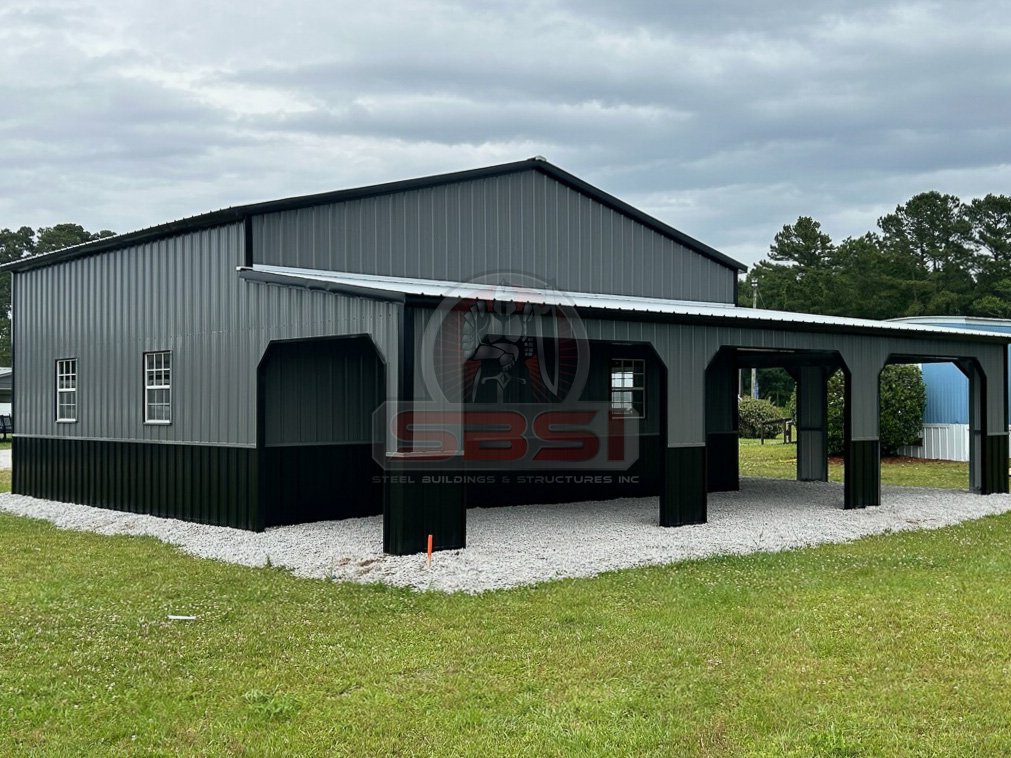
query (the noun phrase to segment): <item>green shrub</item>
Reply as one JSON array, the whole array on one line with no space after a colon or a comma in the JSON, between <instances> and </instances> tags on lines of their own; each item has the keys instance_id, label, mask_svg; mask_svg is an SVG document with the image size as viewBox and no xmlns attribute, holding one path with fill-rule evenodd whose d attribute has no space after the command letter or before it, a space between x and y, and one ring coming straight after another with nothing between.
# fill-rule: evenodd
<instances>
[{"instance_id":1,"label":"green shrub","mask_svg":"<svg viewBox=\"0 0 1011 758\"><path fill-rule=\"evenodd\" d=\"M782 410L766 399L755 399L746 396L739 399L739 406L740 436L747 438L759 438L763 426L765 430L765 436L775 435L778 431L772 422L781 421L789 416Z\"/></svg>"},{"instance_id":2,"label":"green shrub","mask_svg":"<svg viewBox=\"0 0 1011 758\"><path fill-rule=\"evenodd\" d=\"M880 436L882 451L889 454L895 453L899 447L916 443L922 437L924 415L926 404L926 391L920 366L914 365L889 365L882 372L880 386L881 407Z\"/></svg>"},{"instance_id":3,"label":"green shrub","mask_svg":"<svg viewBox=\"0 0 1011 758\"><path fill-rule=\"evenodd\" d=\"M894 454L899 447L916 443L921 438L926 400L925 388L920 367L916 365L890 365L885 367L880 376L880 414L879 437L882 454ZM844 383L842 371L837 371L830 378L828 384L828 445L830 454L841 454L844 449L843 421L844 417Z\"/></svg>"},{"instance_id":4,"label":"green shrub","mask_svg":"<svg viewBox=\"0 0 1011 758\"><path fill-rule=\"evenodd\" d=\"M828 381L827 392L827 417L828 427L827 442L829 455L840 455L844 453L844 423L845 415L844 392L844 373L839 369L831 375Z\"/></svg>"}]
</instances>

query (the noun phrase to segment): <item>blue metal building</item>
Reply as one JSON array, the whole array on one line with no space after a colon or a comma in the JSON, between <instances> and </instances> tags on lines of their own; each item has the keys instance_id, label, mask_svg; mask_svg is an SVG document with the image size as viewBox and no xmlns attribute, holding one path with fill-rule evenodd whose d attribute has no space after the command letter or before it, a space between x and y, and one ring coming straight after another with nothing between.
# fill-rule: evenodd
<instances>
[{"instance_id":1,"label":"blue metal building","mask_svg":"<svg viewBox=\"0 0 1011 758\"><path fill-rule=\"evenodd\" d=\"M922 366L927 401L924 416L923 444L904 448L899 452L916 457L953 460L968 460L968 431L969 425L968 380L963 372L951 363L929 363ZM953 316L924 316L896 319L901 322L971 331L997 332L1011 334L1011 320Z\"/></svg>"}]
</instances>

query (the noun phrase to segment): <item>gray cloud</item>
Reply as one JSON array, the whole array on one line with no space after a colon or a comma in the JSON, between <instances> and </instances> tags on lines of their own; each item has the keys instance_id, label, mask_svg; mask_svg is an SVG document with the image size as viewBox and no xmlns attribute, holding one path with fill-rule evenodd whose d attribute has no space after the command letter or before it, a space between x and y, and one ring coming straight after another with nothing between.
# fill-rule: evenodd
<instances>
[{"instance_id":1,"label":"gray cloud","mask_svg":"<svg viewBox=\"0 0 1011 758\"><path fill-rule=\"evenodd\" d=\"M748 263L764 253L775 231L801 214L817 216L836 239L873 228L876 217L916 192L936 188L966 197L1008 190L1011 143L1011 28L1008 2L926 3L783 2L771 5L723 0L674 4L657 0L525 2L295 3L45 2L0 11L0 226L45 225L68 220L123 231L226 205L459 169L539 154Z\"/></svg>"}]
</instances>

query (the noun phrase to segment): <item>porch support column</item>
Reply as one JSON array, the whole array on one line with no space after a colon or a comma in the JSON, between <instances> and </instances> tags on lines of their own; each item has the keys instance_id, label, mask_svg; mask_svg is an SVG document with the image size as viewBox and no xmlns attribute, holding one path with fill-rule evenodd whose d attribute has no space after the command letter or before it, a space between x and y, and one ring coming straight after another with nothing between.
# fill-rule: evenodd
<instances>
[{"instance_id":1,"label":"porch support column","mask_svg":"<svg viewBox=\"0 0 1011 758\"><path fill-rule=\"evenodd\" d=\"M737 369L733 354L728 352L717 357L706 370L705 407L707 492L739 491L739 421L737 389Z\"/></svg>"},{"instance_id":2,"label":"porch support column","mask_svg":"<svg viewBox=\"0 0 1011 758\"><path fill-rule=\"evenodd\" d=\"M690 446L667 446L664 464L664 481L660 499L660 526L668 527L707 523L707 497L705 476L706 460L706 448L703 444Z\"/></svg>"},{"instance_id":3,"label":"porch support column","mask_svg":"<svg viewBox=\"0 0 1011 758\"><path fill-rule=\"evenodd\" d=\"M386 554L405 555L426 552L429 534L433 537L433 550L461 549L466 546L466 491L463 475L465 468L462 455L454 455L454 465L446 466L442 461L425 462L433 456L430 452L410 450L414 442L406 439L399 450L395 444L387 444L383 492L383 548ZM387 428L393 428L394 413L407 410L417 395L415 367L419 336L415 322L416 312L405 304L402 308L398 334L399 339L395 362L388 360L387 387L390 401L388 407ZM447 404L444 409L452 410L452 404Z\"/></svg>"},{"instance_id":4,"label":"porch support column","mask_svg":"<svg viewBox=\"0 0 1011 758\"><path fill-rule=\"evenodd\" d=\"M879 421L879 381L882 365L873 360L863 359L850 366L845 385L845 453L844 508L849 509L881 505Z\"/></svg>"},{"instance_id":5,"label":"porch support column","mask_svg":"<svg viewBox=\"0 0 1011 758\"><path fill-rule=\"evenodd\" d=\"M985 372L977 362L961 361L957 365L969 378L969 422L970 432L969 468L970 488L981 494L1008 493L1008 438L1006 420L1006 362L991 361Z\"/></svg>"},{"instance_id":6,"label":"porch support column","mask_svg":"<svg viewBox=\"0 0 1011 758\"><path fill-rule=\"evenodd\" d=\"M692 355L679 356L672 351L661 355L667 365L667 399L666 412L667 442L663 464L663 480L660 493L659 525L666 527L705 523L707 519L705 404L705 362Z\"/></svg>"},{"instance_id":7,"label":"porch support column","mask_svg":"<svg viewBox=\"0 0 1011 758\"><path fill-rule=\"evenodd\" d=\"M828 481L827 404L827 382L830 370L820 366L802 367L796 370L797 388L797 480L802 481Z\"/></svg>"},{"instance_id":8,"label":"porch support column","mask_svg":"<svg viewBox=\"0 0 1011 758\"><path fill-rule=\"evenodd\" d=\"M383 539L384 553L396 555L406 555L426 552L428 535L433 537L433 550L462 549L466 544L466 510L465 487L459 475L463 470L462 462L448 470L426 470L422 461L424 453L394 453L389 455L385 474L389 477L384 488Z\"/></svg>"},{"instance_id":9,"label":"porch support column","mask_svg":"<svg viewBox=\"0 0 1011 758\"><path fill-rule=\"evenodd\" d=\"M983 468L986 428L985 422L986 408L986 380L978 366L972 362L967 361L956 363L968 379L969 388L968 407L969 437L969 485L972 491L981 492L983 488Z\"/></svg>"}]
</instances>

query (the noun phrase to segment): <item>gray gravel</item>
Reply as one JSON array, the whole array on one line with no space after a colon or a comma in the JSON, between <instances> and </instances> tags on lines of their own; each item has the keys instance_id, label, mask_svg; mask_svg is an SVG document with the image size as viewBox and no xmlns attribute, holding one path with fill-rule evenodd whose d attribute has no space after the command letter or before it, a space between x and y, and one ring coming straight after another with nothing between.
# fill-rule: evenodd
<instances>
[{"instance_id":1,"label":"gray gravel","mask_svg":"<svg viewBox=\"0 0 1011 758\"><path fill-rule=\"evenodd\" d=\"M823 543L837 543L884 532L937 528L974 518L1011 511L1011 496L884 486L882 507L842 511L842 485L745 478L740 492L709 495L709 524L671 529L657 527L658 501L653 497L555 505L538 505L469 510L468 515L468 546L465 550L436 552L429 568L424 556L393 557L382 554L382 518L372 517L274 528L258 533L55 502L8 494L0 495L0 510L50 521L61 528L109 534L151 535L197 556L252 566L284 566L298 576L474 593L568 577L588 577L613 569L674 562L713 555L777 551Z\"/></svg>"}]
</instances>

